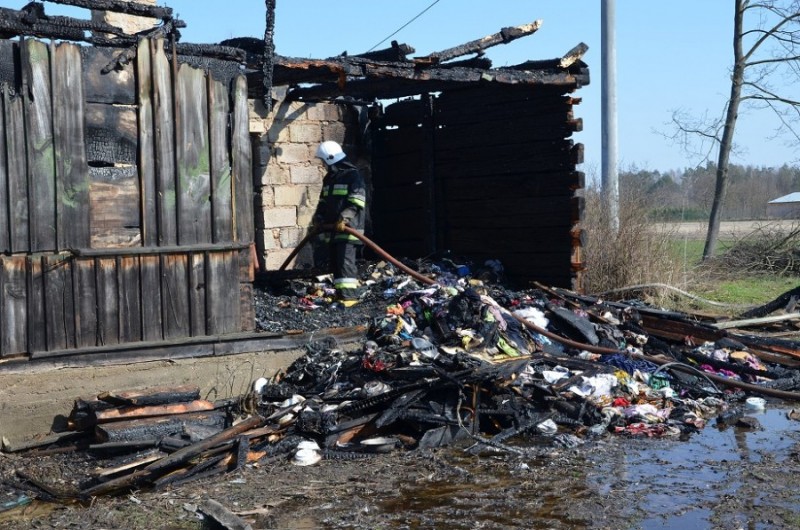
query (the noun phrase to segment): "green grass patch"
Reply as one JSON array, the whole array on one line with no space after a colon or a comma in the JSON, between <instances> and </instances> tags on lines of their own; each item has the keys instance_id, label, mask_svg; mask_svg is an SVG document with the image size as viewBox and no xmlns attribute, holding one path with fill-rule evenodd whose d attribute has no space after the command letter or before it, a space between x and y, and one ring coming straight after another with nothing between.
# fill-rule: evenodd
<instances>
[{"instance_id":1,"label":"green grass patch","mask_svg":"<svg viewBox=\"0 0 800 530\"><path fill-rule=\"evenodd\" d=\"M701 262L705 241L704 239L680 239L676 238L670 242L670 251L674 259L682 263L686 266L694 266ZM731 247L735 242L727 240L720 240L717 245L715 255L720 255Z\"/></svg>"},{"instance_id":2,"label":"green grass patch","mask_svg":"<svg viewBox=\"0 0 800 530\"><path fill-rule=\"evenodd\" d=\"M695 293L707 299L730 304L739 304L760 305L775 299L782 294L800 285L800 277L754 276L749 278L722 280L711 285L697 289Z\"/></svg>"}]
</instances>

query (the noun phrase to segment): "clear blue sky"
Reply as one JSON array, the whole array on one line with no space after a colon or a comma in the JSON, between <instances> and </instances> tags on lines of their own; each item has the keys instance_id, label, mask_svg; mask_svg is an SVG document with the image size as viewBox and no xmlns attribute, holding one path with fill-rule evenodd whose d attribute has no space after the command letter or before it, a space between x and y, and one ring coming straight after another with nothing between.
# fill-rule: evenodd
<instances>
[{"instance_id":1,"label":"clear blue sky","mask_svg":"<svg viewBox=\"0 0 800 530\"><path fill-rule=\"evenodd\" d=\"M732 0L673 0L667 1L617 0L616 7L619 162L622 169L637 168L663 171L694 166L699 163L659 134L669 132L672 110L680 109L697 116L720 114L729 90L729 70L732 60ZM601 150L600 129L601 61L599 0L576 0L570 3L554 0L440 0L417 19L377 48L387 47L392 39L415 47L416 55L424 55L491 34L505 27L543 20L541 29L532 35L486 51L496 67L515 64L532 59L558 58L582 41L590 47L583 60L590 66L591 84L575 93L584 100L574 111L584 121L584 131L573 136L586 147L583 170L591 177L599 172ZM351 54L363 53L379 43L432 4L436 0L341 0L337 2L316 0L277 0L275 30L276 52L289 57L325 58L346 51ZM159 5L169 6L189 26L182 31L182 42L213 43L232 37L247 36L263 38L266 11L262 0L158 0ZM777 123L768 111L741 113L736 140L741 152L732 159L733 163L773 166L796 162L800 153L781 139L769 139ZM26 0L0 0L0 5L19 8ZM46 3L46 12L56 14L62 6Z\"/></svg>"}]
</instances>

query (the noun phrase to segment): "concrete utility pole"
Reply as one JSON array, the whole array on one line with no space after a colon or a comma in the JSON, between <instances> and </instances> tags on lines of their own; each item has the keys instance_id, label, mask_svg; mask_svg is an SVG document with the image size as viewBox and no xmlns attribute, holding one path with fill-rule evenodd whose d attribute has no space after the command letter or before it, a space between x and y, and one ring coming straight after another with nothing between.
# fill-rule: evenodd
<instances>
[{"instance_id":1,"label":"concrete utility pole","mask_svg":"<svg viewBox=\"0 0 800 530\"><path fill-rule=\"evenodd\" d=\"M601 54L602 58L601 109L602 162L601 175L602 193L608 210L611 227L615 232L619 230L619 201L618 168L617 109L616 76L616 53L615 30L616 19L615 12L615 0L602 0L601 7Z\"/></svg>"}]
</instances>

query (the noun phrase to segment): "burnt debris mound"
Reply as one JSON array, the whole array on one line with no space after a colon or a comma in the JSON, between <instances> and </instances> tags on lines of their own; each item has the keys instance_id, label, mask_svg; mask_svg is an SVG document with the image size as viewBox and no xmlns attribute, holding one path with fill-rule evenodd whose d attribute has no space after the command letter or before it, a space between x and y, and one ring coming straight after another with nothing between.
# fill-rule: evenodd
<instances>
[{"instance_id":1,"label":"burnt debris mound","mask_svg":"<svg viewBox=\"0 0 800 530\"><path fill-rule=\"evenodd\" d=\"M84 498L145 487L157 489L267 461L311 466L324 459L361 459L392 451L429 451L451 444L473 454L531 455L557 448L575 449L612 436L687 439L711 423L759 428L758 422L746 414L771 399L798 401L800 377L797 342L767 334L776 324L755 334L737 331L734 321L663 310L637 301L609 301L541 285L519 291L503 285L502 265L492 261L478 265L447 260L408 263L432 282L421 282L387 262L361 263L363 290L359 304L348 307L336 300L329 276L293 270L259 280L256 291L256 320L261 332L306 334L305 353L271 379L259 378L245 395L214 402L204 401L196 388L178 388L115 392L76 401L69 418L70 435L28 452L83 450L102 462L102 472L94 471L70 496ZM36 496L54 497L45 484L20 472L14 486ZM331 335L315 337L314 331L344 327L360 329L359 339L343 342Z\"/></svg>"}]
</instances>

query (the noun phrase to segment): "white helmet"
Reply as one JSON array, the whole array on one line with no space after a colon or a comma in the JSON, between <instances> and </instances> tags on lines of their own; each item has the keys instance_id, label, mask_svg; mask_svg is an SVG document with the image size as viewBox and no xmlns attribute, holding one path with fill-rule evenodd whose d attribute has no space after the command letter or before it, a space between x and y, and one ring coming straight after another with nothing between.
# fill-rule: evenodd
<instances>
[{"instance_id":1,"label":"white helmet","mask_svg":"<svg viewBox=\"0 0 800 530\"><path fill-rule=\"evenodd\" d=\"M327 165L331 165L345 158L346 156L341 147L336 141L323 141L316 150L316 156L324 161Z\"/></svg>"}]
</instances>

